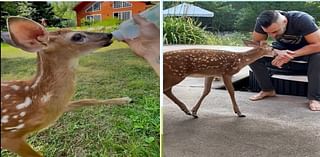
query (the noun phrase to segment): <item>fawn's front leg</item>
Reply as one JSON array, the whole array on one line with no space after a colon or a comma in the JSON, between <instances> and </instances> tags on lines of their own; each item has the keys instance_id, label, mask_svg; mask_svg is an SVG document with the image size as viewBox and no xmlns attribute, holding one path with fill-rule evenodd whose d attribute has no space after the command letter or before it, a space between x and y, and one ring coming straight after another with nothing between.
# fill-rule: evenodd
<instances>
[{"instance_id":1,"label":"fawn's front leg","mask_svg":"<svg viewBox=\"0 0 320 157\"><path fill-rule=\"evenodd\" d=\"M192 109L192 115L194 118L198 118L197 113L198 110L204 98L210 93L211 89L212 82L214 78L215 77L206 77L205 80L204 89L203 93L201 97L197 103Z\"/></svg>"},{"instance_id":2,"label":"fawn's front leg","mask_svg":"<svg viewBox=\"0 0 320 157\"><path fill-rule=\"evenodd\" d=\"M124 97L122 98L116 98L103 100L89 99L85 99L74 101L69 102L69 103L65 111L71 111L78 108L87 106L102 105L119 105L131 103L132 99L128 97Z\"/></svg>"},{"instance_id":3,"label":"fawn's front leg","mask_svg":"<svg viewBox=\"0 0 320 157\"><path fill-rule=\"evenodd\" d=\"M31 148L31 146L26 143L24 138L18 137L19 138L12 137L8 138L4 137L1 137L1 144L2 148L6 149L19 155L23 157L43 157L43 156Z\"/></svg>"},{"instance_id":4,"label":"fawn's front leg","mask_svg":"<svg viewBox=\"0 0 320 157\"><path fill-rule=\"evenodd\" d=\"M226 88L228 91L232 101L233 107L234 112L239 116L237 117L244 117L246 116L241 114L243 113L241 113L239 108L236 102L234 94L234 88L232 83L232 79L230 78L233 76L225 75L224 74L223 79L224 83Z\"/></svg>"}]
</instances>

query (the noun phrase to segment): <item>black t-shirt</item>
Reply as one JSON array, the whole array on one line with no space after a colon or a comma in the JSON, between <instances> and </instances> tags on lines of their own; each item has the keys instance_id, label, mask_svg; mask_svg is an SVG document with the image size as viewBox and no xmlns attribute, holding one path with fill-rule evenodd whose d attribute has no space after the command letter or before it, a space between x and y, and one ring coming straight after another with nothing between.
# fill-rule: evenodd
<instances>
[{"instance_id":1,"label":"black t-shirt","mask_svg":"<svg viewBox=\"0 0 320 157\"><path fill-rule=\"evenodd\" d=\"M286 27L286 31L280 39L277 39L277 41L287 47L298 48L299 48L303 47L309 43L305 40L304 36L305 36L318 30L319 29L315 22L315 19L307 13L299 11L287 11L289 12L280 11L280 14L284 15L287 18L288 22ZM261 25L256 22L255 29L255 31L259 33L266 34L261 27Z\"/></svg>"}]
</instances>

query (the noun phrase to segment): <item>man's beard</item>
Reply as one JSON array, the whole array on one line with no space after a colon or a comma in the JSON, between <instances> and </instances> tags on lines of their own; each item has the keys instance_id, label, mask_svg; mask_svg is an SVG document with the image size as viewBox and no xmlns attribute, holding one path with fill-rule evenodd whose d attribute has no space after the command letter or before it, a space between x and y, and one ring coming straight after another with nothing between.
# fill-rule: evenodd
<instances>
[{"instance_id":1,"label":"man's beard","mask_svg":"<svg viewBox=\"0 0 320 157\"><path fill-rule=\"evenodd\" d=\"M278 40L282 38L286 30L286 26L284 26L281 30L280 34L275 36L275 39Z\"/></svg>"}]
</instances>

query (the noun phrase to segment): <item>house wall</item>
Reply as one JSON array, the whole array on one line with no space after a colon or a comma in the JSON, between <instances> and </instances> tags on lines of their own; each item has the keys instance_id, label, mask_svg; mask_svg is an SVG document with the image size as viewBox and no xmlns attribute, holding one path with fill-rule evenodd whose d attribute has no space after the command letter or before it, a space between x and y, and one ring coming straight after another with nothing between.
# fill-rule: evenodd
<instances>
[{"instance_id":1,"label":"house wall","mask_svg":"<svg viewBox=\"0 0 320 157\"><path fill-rule=\"evenodd\" d=\"M121 8L113 8L113 2L102 2L101 5L101 9L100 11L90 12L85 12L86 9L94 3L95 2L90 2L84 7L80 10L77 10L77 26L80 26L81 22L81 20L86 18L87 15L101 14L102 21L103 20L113 18L113 12L126 11L132 10L132 15L138 14L143 11L147 9L149 7L143 2L129 2L133 5L131 7Z\"/></svg>"}]
</instances>

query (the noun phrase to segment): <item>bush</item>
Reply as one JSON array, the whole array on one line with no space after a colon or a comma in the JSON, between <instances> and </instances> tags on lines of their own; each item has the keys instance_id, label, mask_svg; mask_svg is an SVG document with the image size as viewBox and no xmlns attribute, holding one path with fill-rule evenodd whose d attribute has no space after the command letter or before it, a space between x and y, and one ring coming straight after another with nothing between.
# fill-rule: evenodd
<instances>
[{"instance_id":1,"label":"bush","mask_svg":"<svg viewBox=\"0 0 320 157\"><path fill-rule=\"evenodd\" d=\"M208 34L204 29L199 27L201 24L191 18L185 17L178 18L174 17L166 17L164 20L163 28L164 34L164 43L167 44L207 44L207 40Z\"/></svg>"}]
</instances>

